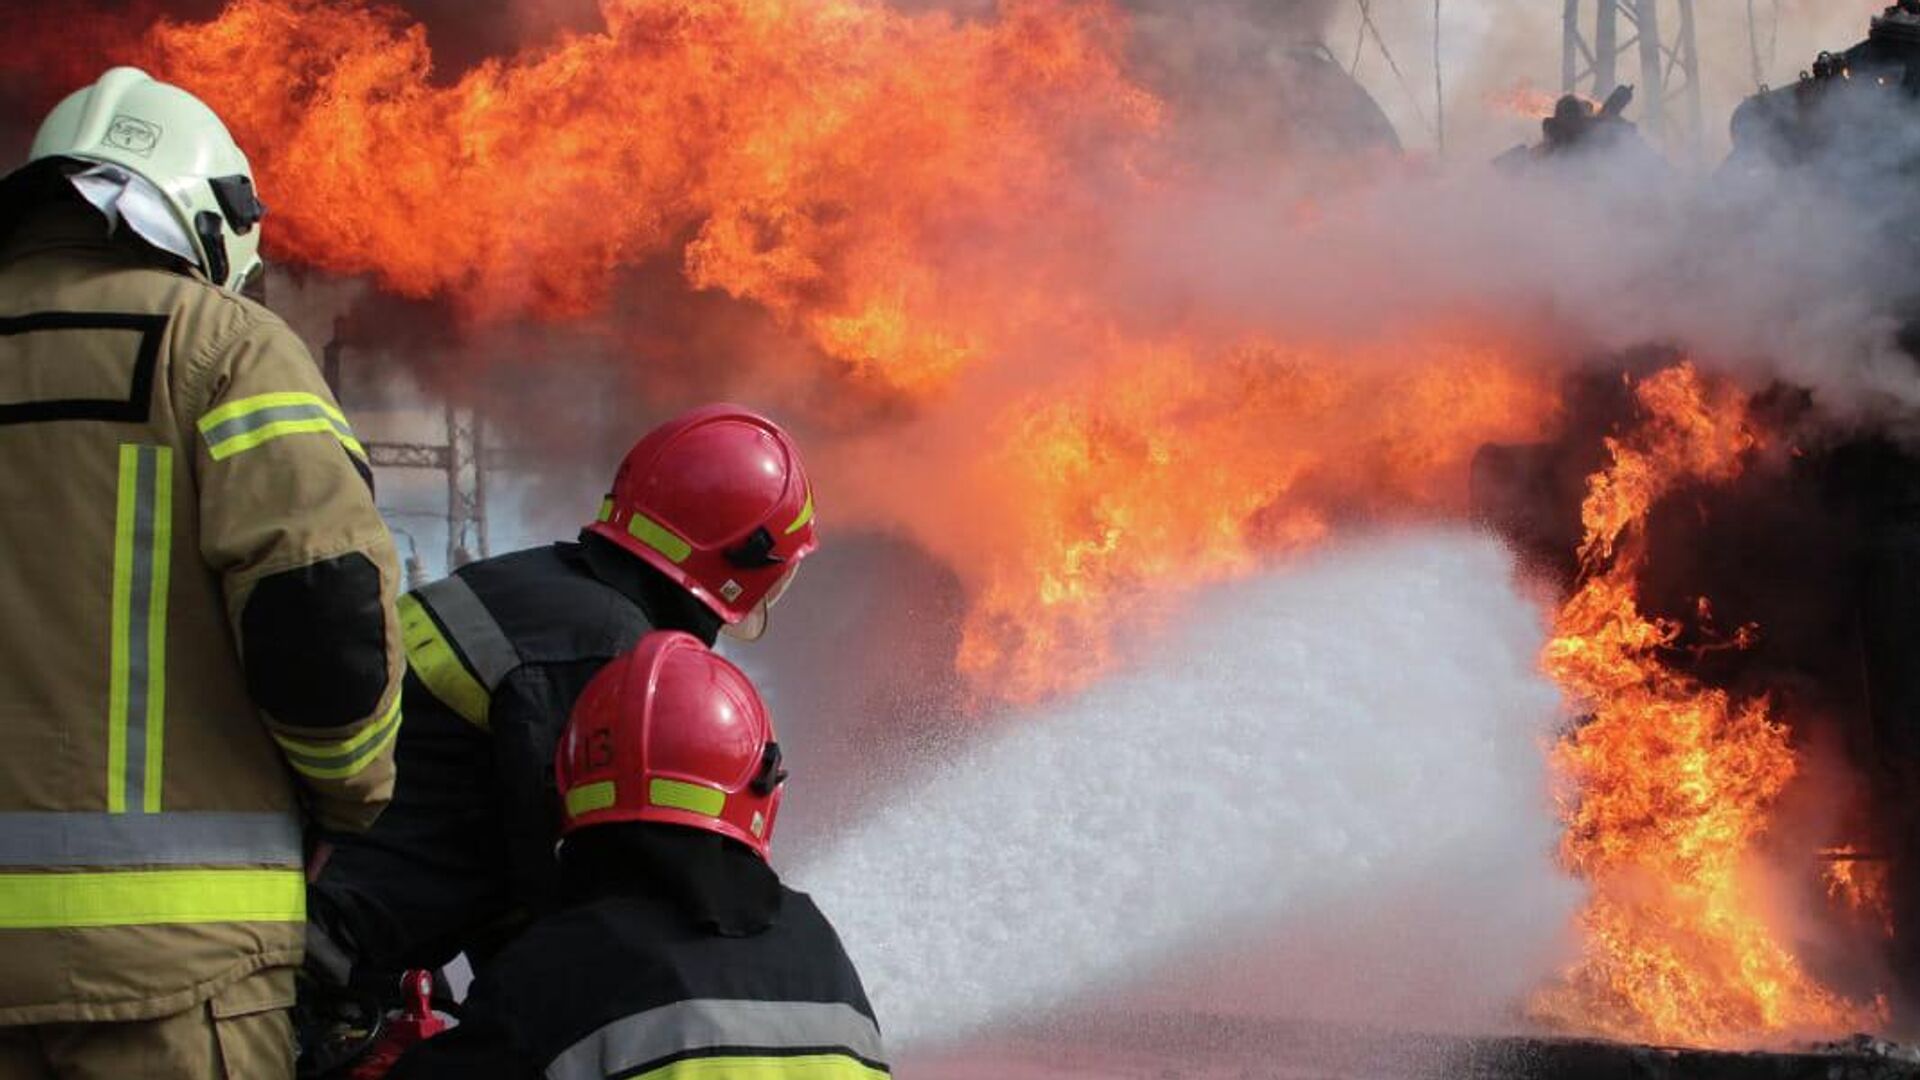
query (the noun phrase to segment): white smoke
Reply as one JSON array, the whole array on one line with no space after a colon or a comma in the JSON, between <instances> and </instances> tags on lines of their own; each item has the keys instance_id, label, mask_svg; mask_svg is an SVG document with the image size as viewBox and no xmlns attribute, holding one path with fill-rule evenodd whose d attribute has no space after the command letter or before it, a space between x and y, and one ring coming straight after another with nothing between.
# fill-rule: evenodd
<instances>
[{"instance_id":1,"label":"white smoke","mask_svg":"<svg viewBox=\"0 0 1920 1080\"><path fill-rule=\"evenodd\" d=\"M1505 551L1484 536L1446 531L1358 544L1261 580L1202 595L1150 664L1030 716L907 781L791 878L818 898L852 952L895 1049L943 1042L1121 987L1145 973L1277 936L1279 954L1314 966L1250 980L1269 1004L1282 985L1344 987L1319 1003L1368 1017L1426 994L1425 1013L1395 1013L1397 1023L1504 1024L1524 990L1551 973L1577 890L1553 867L1554 825L1543 755L1556 719L1557 695L1534 665L1543 634L1538 609L1516 593ZM1387 956L1395 972L1363 990L1360 972L1380 975Z\"/></svg>"}]
</instances>

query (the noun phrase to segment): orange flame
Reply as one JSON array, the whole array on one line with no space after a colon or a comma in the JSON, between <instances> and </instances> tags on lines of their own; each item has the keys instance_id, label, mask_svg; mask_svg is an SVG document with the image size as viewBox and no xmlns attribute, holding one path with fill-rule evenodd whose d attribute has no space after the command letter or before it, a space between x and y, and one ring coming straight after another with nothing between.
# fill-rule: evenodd
<instances>
[{"instance_id":1,"label":"orange flame","mask_svg":"<svg viewBox=\"0 0 1920 1080\"><path fill-rule=\"evenodd\" d=\"M1466 462L1481 442L1531 437L1555 403L1519 360L1445 336L1360 347L1158 338L1123 331L1124 304L1096 291L1114 198L1156 189L1141 176L1140 156L1156 149L1165 108L1124 72L1126 22L1113 5L1065 0L1003 0L992 20L905 15L876 0L602 0L605 28L483 64L447 85L434 85L425 31L387 10L318 0L233 0L211 24L161 24L141 47L143 61L208 99L255 155L277 253L333 272L370 274L390 292L451 298L472 320L581 316L611 303L622 267L677 252L686 283L758 303L860 385L920 408L936 408L994 361L1005 367L1037 352L1067 357L1054 386L985 409L988 437L962 469L976 484L969 512L995 514L989 553L955 556L975 596L956 665L991 697L1021 699L1080 685L1110 662L1108 620L1145 613L1158 596L1247 572L1263 558L1318 540L1340 519L1404 518L1462 508Z\"/></svg>"},{"instance_id":2,"label":"orange flame","mask_svg":"<svg viewBox=\"0 0 1920 1080\"><path fill-rule=\"evenodd\" d=\"M1688 484L1725 482L1737 476L1758 442L1739 391L1705 380L1688 364L1650 378L1636 388L1646 419L1628 436L1608 441L1611 464L1591 479L1583 510L1585 579L1558 613L1544 668L1590 716L1557 746L1553 759L1564 782L1562 860L1593 886L1580 922L1585 937L1581 962L1535 1001L1537 1015L1560 1026L1629 1039L1700 1045L1731 1045L1791 1033L1841 1033L1873 1020L1872 1008L1848 1002L1813 980L1779 938L1756 891L1754 848L1797 764L1786 730L1765 699L1736 701L1671 667L1665 654L1683 628L1675 621L1646 616L1637 606L1637 575L1644 561L1640 530L1656 503Z\"/></svg>"},{"instance_id":3,"label":"orange flame","mask_svg":"<svg viewBox=\"0 0 1920 1080\"><path fill-rule=\"evenodd\" d=\"M1870 921L1884 937L1892 938L1895 934L1890 891L1890 865L1883 859L1864 855L1851 844L1819 852L1827 862L1823 875L1829 900Z\"/></svg>"},{"instance_id":4,"label":"orange flame","mask_svg":"<svg viewBox=\"0 0 1920 1080\"><path fill-rule=\"evenodd\" d=\"M1120 73L1119 19L1105 6L1010 0L995 20L961 24L946 16L906 17L876 0L602 0L605 29L480 65L445 87L428 80L433 60L423 29L383 9L313 0L233 0L213 23L158 26L137 58L206 99L253 152L263 194L274 210L271 251L332 272L372 275L383 288L408 297L448 296L473 319L575 316L607 308L621 269L679 250L688 282L757 302L849 369L887 389L936 390L980 354L975 327L1018 315L1020 290L993 289L991 275L956 288L955 269L928 253L981 247L1042 215L1067 224L1092 198L1089 186L1061 182L1067 171L1124 167L1124 150L1156 127L1159 104Z\"/></svg>"},{"instance_id":5,"label":"orange flame","mask_svg":"<svg viewBox=\"0 0 1920 1080\"><path fill-rule=\"evenodd\" d=\"M623 272L661 258L676 262L687 284L756 303L854 385L927 410L974 390L989 401L975 445L938 480L967 488L959 513L992 518L992 544L949 555L973 594L956 666L995 696L1029 698L1082 684L1114 661L1111 625L1149 615L1166 595L1235 577L1347 525L1457 514L1468 460L1481 443L1534 437L1554 397L1499 335L1434 328L1402 340L1337 346L1248 336L1127 332L1124 305L1081 284L1101 268L1105 199L1142 187L1139 159L1155 149L1166 108L1125 73L1125 21L1106 3L1004 0L992 20L903 15L878 0L602 0L603 31L570 35L435 84L424 30L385 8L317 0L234 0L209 24L161 23L126 56L206 97L252 152L271 217L269 253L341 274L362 274L401 296L447 298L471 321L586 316L615 303ZM1560 611L1543 664L1592 715L1554 754L1566 785L1564 861L1594 884L1583 963L1536 1001L1541 1015L1584 1031L1703 1044L1852 1025L1864 1011L1819 986L1779 941L1748 890L1753 847L1796 762L1767 701L1734 701L1672 669L1663 658L1681 627L1639 611L1639 531L1653 505L1685 484L1731 480L1756 444L1739 394L1679 367L1639 386L1646 425L1615 442L1583 508L1585 580ZM1076 358L1069 372L1009 404L976 386L983 368L1035 355L1035 338Z\"/></svg>"},{"instance_id":6,"label":"orange flame","mask_svg":"<svg viewBox=\"0 0 1920 1080\"><path fill-rule=\"evenodd\" d=\"M1538 120L1552 115L1562 94L1538 88L1529 80L1522 80L1503 90L1489 91L1483 97L1484 104L1495 112ZM1589 99L1584 99L1597 110L1599 104Z\"/></svg>"},{"instance_id":7,"label":"orange flame","mask_svg":"<svg viewBox=\"0 0 1920 1080\"><path fill-rule=\"evenodd\" d=\"M1132 625L1172 592L1243 575L1278 556L1321 540L1341 524L1410 520L1463 511L1467 465L1475 449L1488 442L1533 437L1555 402L1539 378L1500 349L1434 338L1377 350L1393 356L1417 348L1422 363L1407 366L1353 347L1336 349L1249 342L1213 358L1178 344L1135 350L1121 367L1079 393L1015 406L989 441L1003 449L981 464L1000 497L1019 510L1016 537L986 564L958 661L962 671L1016 699L1073 687L1110 666L1108 624Z\"/></svg>"}]
</instances>

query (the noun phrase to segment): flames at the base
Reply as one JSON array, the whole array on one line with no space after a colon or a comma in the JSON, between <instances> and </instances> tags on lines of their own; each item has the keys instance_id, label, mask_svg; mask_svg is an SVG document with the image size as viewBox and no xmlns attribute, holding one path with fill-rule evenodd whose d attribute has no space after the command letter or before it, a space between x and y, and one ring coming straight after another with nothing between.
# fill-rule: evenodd
<instances>
[{"instance_id":1,"label":"flames at the base","mask_svg":"<svg viewBox=\"0 0 1920 1080\"><path fill-rule=\"evenodd\" d=\"M1553 759L1564 782L1562 861L1591 884L1592 895L1580 917L1584 950L1577 966L1533 1003L1537 1015L1569 1029L1637 1040L1696 1045L1731 1045L1787 1035L1834 1034L1869 1026L1879 1018L1874 1008L1847 1001L1810 976L1780 932L1760 880L1757 844L1798 764L1787 730L1766 698L1737 700L1679 670L1669 650L1683 627L1642 612L1637 594L1646 519L1660 499L1690 485L1728 482L1740 474L1758 441L1742 394L1681 365L1649 378L1636 388L1644 417L1633 431L1608 443L1610 462L1591 478L1583 512L1582 580L1558 613L1543 665L1587 716L1556 748Z\"/></svg>"}]
</instances>

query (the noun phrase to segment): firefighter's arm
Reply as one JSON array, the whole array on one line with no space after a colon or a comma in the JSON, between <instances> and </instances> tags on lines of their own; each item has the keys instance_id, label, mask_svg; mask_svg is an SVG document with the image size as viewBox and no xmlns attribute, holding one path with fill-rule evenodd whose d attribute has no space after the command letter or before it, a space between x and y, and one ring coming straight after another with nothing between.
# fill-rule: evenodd
<instances>
[{"instance_id":1,"label":"firefighter's arm","mask_svg":"<svg viewBox=\"0 0 1920 1080\"><path fill-rule=\"evenodd\" d=\"M324 826L351 830L369 826L390 798L404 661L394 608L399 573L392 540L375 507L367 458L301 341L279 320L256 308L255 314L206 361L192 421L199 483L202 556L223 583L229 616L251 696Z\"/></svg>"},{"instance_id":2,"label":"firefighter's arm","mask_svg":"<svg viewBox=\"0 0 1920 1080\"><path fill-rule=\"evenodd\" d=\"M519 900L538 903L557 899L558 872L553 845L561 824L552 764L558 743L574 704L609 658L597 657L550 664L525 664L515 670L493 696L491 708L492 744L499 805L504 834L504 854Z\"/></svg>"}]
</instances>

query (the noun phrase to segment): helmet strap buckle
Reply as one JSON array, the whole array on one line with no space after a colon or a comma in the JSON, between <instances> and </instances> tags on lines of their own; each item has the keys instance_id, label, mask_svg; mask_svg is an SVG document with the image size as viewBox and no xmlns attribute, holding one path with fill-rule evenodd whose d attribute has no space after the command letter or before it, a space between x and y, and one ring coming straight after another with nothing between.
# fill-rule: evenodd
<instances>
[{"instance_id":1,"label":"helmet strap buckle","mask_svg":"<svg viewBox=\"0 0 1920 1080\"><path fill-rule=\"evenodd\" d=\"M760 526L738 546L723 552L728 562L741 569L756 569L780 564L786 560L772 553L777 543L771 533L765 526Z\"/></svg>"},{"instance_id":2,"label":"helmet strap buckle","mask_svg":"<svg viewBox=\"0 0 1920 1080\"><path fill-rule=\"evenodd\" d=\"M760 796L770 796L787 778L789 774L782 766L782 754L778 741L769 741L763 749L761 765L757 774L751 784L751 789Z\"/></svg>"},{"instance_id":3,"label":"helmet strap buckle","mask_svg":"<svg viewBox=\"0 0 1920 1080\"><path fill-rule=\"evenodd\" d=\"M206 255L207 264L204 268L212 282L225 288L231 268L222 228L221 216L211 211L202 211L194 217L194 227Z\"/></svg>"}]
</instances>

